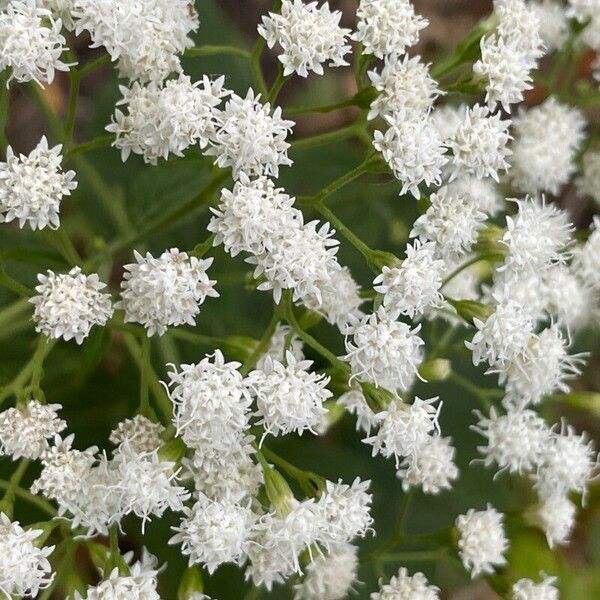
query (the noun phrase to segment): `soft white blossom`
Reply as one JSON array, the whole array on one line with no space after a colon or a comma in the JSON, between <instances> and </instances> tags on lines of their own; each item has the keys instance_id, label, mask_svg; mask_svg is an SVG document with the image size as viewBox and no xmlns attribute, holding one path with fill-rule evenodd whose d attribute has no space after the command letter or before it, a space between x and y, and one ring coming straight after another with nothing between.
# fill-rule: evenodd
<instances>
[{"instance_id":1,"label":"soft white blossom","mask_svg":"<svg viewBox=\"0 0 600 600\"><path fill-rule=\"evenodd\" d=\"M545 493L541 495L540 502L535 511L534 518L537 525L541 528L545 535L550 548L566 544L568 541L575 524L576 516L576 508L565 493L561 492Z\"/></svg>"},{"instance_id":2,"label":"soft white blossom","mask_svg":"<svg viewBox=\"0 0 600 600\"><path fill-rule=\"evenodd\" d=\"M544 576L542 582L536 584L533 580L525 578L521 579L514 583L511 590L512 594L512 600L559 600L559 592L555 585L557 577Z\"/></svg>"},{"instance_id":3,"label":"soft white blossom","mask_svg":"<svg viewBox=\"0 0 600 600\"><path fill-rule=\"evenodd\" d=\"M438 600L439 596L439 589L429 584L425 576L420 571L411 576L406 568L401 567L396 575L392 576L388 584L383 584L380 580L380 591L370 594L370 600L396 600L400 599L415 600Z\"/></svg>"},{"instance_id":4,"label":"soft white blossom","mask_svg":"<svg viewBox=\"0 0 600 600\"><path fill-rule=\"evenodd\" d=\"M266 351L257 362L257 369L263 369L266 360L269 356L273 361L283 362L287 352L291 352L296 363L303 361L304 357L303 349L304 343L289 325L285 325L278 323L270 340L269 345Z\"/></svg>"},{"instance_id":5,"label":"soft white blossom","mask_svg":"<svg viewBox=\"0 0 600 600\"><path fill-rule=\"evenodd\" d=\"M497 186L491 178L481 179L471 176L460 176L445 186L448 190L449 196L465 196L470 199L472 203L478 205L480 210L492 217L503 211L505 207L504 197L501 195Z\"/></svg>"},{"instance_id":6,"label":"soft white blossom","mask_svg":"<svg viewBox=\"0 0 600 600\"><path fill-rule=\"evenodd\" d=\"M116 428L112 431L109 437L109 441L117 446L126 442L133 451L141 453L149 453L159 448L162 444L162 435L165 431L164 425L154 422L143 415L139 414L130 419L126 419L118 424Z\"/></svg>"},{"instance_id":7,"label":"soft white blossom","mask_svg":"<svg viewBox=\"0 0 600 600\"><path fill-rule=\"evenodd\" d=\"M565 8L561 3L554 0L534 0L530 4L531 9L536 15L540 24L539 33L548 53L561 48L568 39L570 30Z\"/></svg>"},{"instance_id":8,"label":"soft white blossom","mask_svg":"<svg viewBox=\"0 0 600 600\"><path fill-rule=\"evenodd\" d=\"M358 385L343 394L338 398L337 403L344 407L350 413L356 416L356 430L361 430L369 434L372 428L376 426L378 420L377 415L369 406L362 391Z\"/></svg>"},{"instance_id":9,"label":"soft white blossom","mask_svg":"<svg viewBox=\"0 0 600 600\"><path fill-rule=\"evenodd\" d=\"M544 45L540 33L541 23L536 12L527 0L494 0L494 15L498 22L496 30L499 36L507 40L514 42L516 46L534 60L540 58L544 53Z\"/></svg>"}]
</instances>

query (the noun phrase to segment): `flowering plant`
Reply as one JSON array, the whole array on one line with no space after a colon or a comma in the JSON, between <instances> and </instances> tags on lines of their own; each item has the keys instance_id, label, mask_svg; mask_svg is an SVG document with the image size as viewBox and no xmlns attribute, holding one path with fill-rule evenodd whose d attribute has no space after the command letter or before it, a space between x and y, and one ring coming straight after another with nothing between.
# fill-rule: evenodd
<instances>
[{"instance_id":1,"label":"flowering plant","mask_svg":"<svg viewBox=\"0 0 600 600\"><path fill-rule=\"evenodd\" d=\"M594 108L599 102L600 59L600 1L498 0L455 48L432 54L421 42L430 22L409 0L360 0L355 11L341 12L325 2L276 1L257 22L251 50L216 37L216 6L180 0L0 0L0 227L0 335L4 341L0 420L0 490L0 592L8 598L130 599L289 598L297 600L393 599L430 600L479 583L491 593L516 600L598 597L600 582L594 567L562 550L583 544L577 523L594 520L598 459L592 437L600 401L594 370L600 298L600 151ZM27 151L18 152L19 110L30 103L45 120L44 130ZM69 81L66 103L52 100ZM338 95L316 103L321 87Z\"/></svg>"}]
</instances>

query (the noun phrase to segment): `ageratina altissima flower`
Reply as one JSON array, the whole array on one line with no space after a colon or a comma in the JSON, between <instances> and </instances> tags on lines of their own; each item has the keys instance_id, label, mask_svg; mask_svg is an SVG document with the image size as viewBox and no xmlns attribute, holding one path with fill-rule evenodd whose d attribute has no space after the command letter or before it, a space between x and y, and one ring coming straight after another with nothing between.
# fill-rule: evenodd
<instances>
[{"instance_id":1,"label":"ageratina altissima flower","mask_svg":"<svg viewBox=\"0 0 600 600\"><path fill-rule=\"evenodd\" d=\"M303 580L294 586L294 600L343 600L353 591L353 585L357 580L358 562L358 547L345 543L332 546L331 551L326 554L313 554L312 558L306 568Z\"/></svg>"},{"instance_id":2,"label":"ageratina altissima flower","mask_svg":"<svg viewBox=\"0 0 600 600\"><path fill-rule=\"evenodd\" d=\"M505 207L505 200L494 181L491 178L481 179L471 176L461 176L446 185L448 192L451 196L466 196L470 199L472 203L477 205L481 211L492 217L503 211Z\"/></svg>"},{"instance_id":3,"label":"ageratina altissima flower","mask_svg":"<svg viewBox=\"0 0 600 600\"><path fill-rule=\"evenodd\" d=\"M0 455L9 455L15 460L22 457L30 459L39 459L48 448L48 439L52 439L66 427L66 422L58 417L57 412L63 407L59 404L42 404L36 400L30 400L28 403L0 412Z\"/></svg>"},{"instance_id":4,"label":"ageratina altissima flower","mask_svg":"<svg viewBox=\"0 0 600 600\"><path fill-rule=\"evenodd\" d=\"M211 575L219 566L225 563L233 563L241 565L245 558L245 551L250 533L255 517L249 506L237 504L228 499L212 500L201 494L191 508L184 507L182 519L179 526L173 528L175 535L169 540L169 544L180 544L182 554L188 556L190 566L196 564L204 565Z\"/></svg>"},{"instance_id":5,"label":"ageratina altissima flower","mask_svg":"<svg viewBox=\"0 0 600 600\"><path fill-rule=\"evenodd\" d=\"M420 448L428 442L430 436L438 427L438 419L440 407L433 406L438 400L437 396L423 401L418 396L410 406L401 402L392 402L385 411L378 413L377 418L380 425L375 436L364 439L363 443L373 446L372 455L382 454L385 458L394 457L398 469L401 458L418 454Z\"/></svg>"},{"instance_id":6,"label":"ageratina altissima flower","mask_svg":"<svg viewBox=\"0 0 600 600\"><path fill-rule=\"evenodd\" d=\"M112 431L109 437L109 441L118 446L126 442L134 452L147 453L158 449L162 444L162 435L166 428L161 424L153 421L142 415L139 414L130 419L126 419L118 424L116 428Z\"/></svg>"},{"instance_id":7,"label":"ageratina altissima flower","mask_svg":"<svg viewBox=\"0 0 600 600\"><path fill-rule=\"evenodd\" d=\"M352 38L363 44L363 52L368 55L373 55L381 59L394 55L402 55L407 48L413 46L418 42L420 31L429 25L427 19L415 14L413 3L409 0L361 0L357 10L357 29Z\"/></svg>"},{"instance_id":8,"label":"ageratina altissima flower","mask_svg":"<svg viewBox=\"0 0 600 600\"><path fill-rule=\"evenodd\" d=\"M512 167L509 174L514 186L521 191L528 193L548 192L557 195L562 186L568 183L576 169L575 159L585 135L586 122L583 113L578 109L559 103L555 98L551 97L542 104L526 111L522 110L514 121L514 142L512 146L513 155L510 161Z\"/></svg>"},{"instance_id":9,"label":"ageratina altissima flower","mask_svg":"<svg viewBox=\"0 0 600 600\"><path fill-rule=\"evenodd\" d=\"M596 203L600 205L600 151L588 151L583 155L582 162L582 175L576 181L579 192L583 195L587 195L593 198Z\"/></svg>"},{"instance_id":10,"label":"ageratina altissima flower","mask_svg":"<svg viewBox=\"0 0 600 600\"><path fill-rule=\"evenodd\" d=\"M249 89L244 99L234 93L227 101L224 109L215 109L216 130L210 141L210 147L204 152L210 156L215 156L215 164L222 168L231 167L235 180L243 173L250 177L264 175L278 177L280 166L290 166L293 162L288 158L287 151L290 146L286 139L295 122L282 119L282 109L278 105L271 114L271 106L268 102L264 104L260 101L260 95Z\"/></svg>"},{"instance_id":11,"label":"ageratina altissima flower","mask_svg":"<svg viewBox=\"0 0 600 600\"><path fill-rule=\"evenodd\" d=\"M423 359L423 341L419 336L420 326L413 327L396 320L398 315L387 311L382 307L377 311L349 324L345 344L347 354L342 358L350 364L353 378L374 383L392 391L408 389L417 374L417 370Z\"/></svg>"},{"instance_id":12,"label":"ageratina altissima flower","mask_svg":"<svg viewBox=\"0 0 600 600\"><path fill-rule=\"evenodd\" d=\"M504 39L514 42L518 48L524 52L533 60L539 59L544 53L544 47L540 32L541 25L536 12L525 0L494 0L494 16L497 21L497 34Z\"/></svg>"},{"instance_id":13,"label":"ageratina altissima flower","mask_svg":"<svg viewBox=\"0 0 600 600\"><path fill-rule=\"evenodd\" d=\"M487 107L477 105L468 109L463 120L447 143L453 154L450 165L452 172L450 179L453 180L460 176L470 175L481 179L489 177L499 182L499 173L508 169L509 165L506 159L511 154L508 143L511 138L508 132L510 121L501 119L501 113L491 115Z\"/></svg>"},{"instance_id":14,"label":"ageratina altissima flower","mask_svg":"<svg viewBox=\"0 0 600 600\"><path fill-rule=\"evenodd\" d=\"M547 492L540 494L540 501L533 516L536 524L544 533L550 548L566 544L568 541L575 524L576 516L576 508L574 503L570 501L566 493L562 492L547 493Z\"/></svg>"},{"instance_id":15,"label":"ageratina altissima flower","mask_svg":"<svg viewBox=\"0 0 600 600\"><path fill-rule=\"evenodd\" d=\"M54 339L62 338L67 341L73 339L79 344L88 336L93 325L105 325L112 315L113 311L110 294L100 292L106 287L97 274L84 275L79 267L75 267L67 274L56 274L49 270L47 275L38 274L39 285L35 289L37 294L29 300L34 306L33 320L36 325L36 331Z\"/></svg>"},{"instance_id":16,"label":"ageratina altissima flower","mask_svg":"<svg viewBox=\"0 0 600 600\"><path fill-rule=\"evenodd\" d=\"M385 133L375 130L373 145L381 154L390 167L394 174L402 183L401 195L410 193L419 200L420 196L419 184L423 184L428 187L433 185L437 186L441 185L442 168L448 161L443 141L432 120L426 116L406 120L402 115L384 117L389 125Z\"/></svg>"},{"instance_id":17,"label":"ageratina altissima flower","mask_svg":"<svg viewBox=\"0 0 600 600\"><path fill-rule=\"evenodd\" d=\"M344 393L337 399L337 403L342 406L350 413L356 416L356 431L361 430L367 434L375 427L378 421L376 413L370 408L360 387L355 384L349 391Z\"/></svg>"},{"instance_id":18,"label":"ageratina altissima flower","mask_svg":"<svg viewBox=\"0 0 600 600\"><path fill-rule=\"evenodd\" d=\"M326 388L330 378L309 371L312 361L304 360L297 362L292 352L286 352L285 363L270 358L266 358L261 369L252 371L245 382L256 400L257 411L256 416L260 417L258 424L263 426L265 431L264 435L271 434L276 436L294 432L300 435L306 430L316 434L323 425L328 411L323 405L333 394Z\"/></svg>"},{"instance_id":19,"label":"ageratina altissima flower","mask_svg":"<svg viewBox=\"0 0 600 600\"><path fill-rule=\"evenodd\" d=\"M47 8L40 7L36 0L12 0L0 14L0 71L10 68L9 82L14 79L20 83L35 81L40 85L53 83L55 71L69 71L69 65L61 61L61 55L67 48L65 39L61 33L62 23L60 19L55 19Z\"/></svg>"},{"instance_id":20,"label":"ageratina altissima flower","mask_svg":"<svg viewBox=\"0 0 600 600\"><path fill-rule=\"evenodd\" d=\"M421 242L431 241L435 243L437 256L449 262L455 261L470 250L477 240L479 232L484 226L487 216L470 196L463 194L454 194L450 188L444 186L429 197L430 205L426 212L416 220L410 233L410 237L418 237Z\"/></svg>"},{"instance_id":21,"label":"ageratina altissima flower","mask_svg":"<svg viewBox=\"0 0 600 600\"><path fill-rule=\"evenodd\" d=\"M452 487L452 482L459 478L459 470L455 463L455 457L456 451L452 444L451 438L445 438L438 434L430 436L412 455L406 456L397 472L397 476L402 482L402 487L405 492L414 487L421 487L423 493L435 495Z\"/></svg>"},{"instance_id":22,"label":"ageratina altissima flower","mask_svg":"<svg viewBox=\"0 0 600 600\"><path fill-rule=\"evenodd\" d=\"M295 73L302 77L307 77L310 71L320 75L324 73L323 64L338 67L348 65L344 57L351 49L346 40L351 30L340 27L341 11L331 11L327 2L319 6L314 1L306 4L300 0L283 0L280 14L270 13L262 18L262 22L258 27L258 32L266 41L269 49L277 45L283 50L278 57L284 68L284 77Z\"/></svg>"},{"instance_id":23,"label":"ageratina altissima flower","mask_svg":"<svg viewBox=\"0 0 600 600\"><path fill-rule=\"evenodd\" d=\"M478 450L484 457L484 463L487 468L496 462L499 472L507 470L511 473L531 472L540 466L550 443L551 432L541 417L532 410L510 410L505 414L499 414L494 406L490 410L489 418L477 412L479 421L476 426L470 426L473 430L486 438L486 446L478 446Z\"/></svg>"},{"instance_id":24,"label":"ageratina altissima flower","mask_svg":"<svg viewBox=\"0 0 600 600\"><path fill-rule=\"evenodd\" d=\"M548 53L561 48L568 39L570 30L565 8L562 4L552 0L535 0L529 4L531 9L536 15L540 25L539 32L540 36Z\"/></svg>"},{"instance_id":25,"label":"ageratina altissima flower","mask_svg":"<svg viewBox=\"0 0 600 600\"><path fill-rule=\"evenodd\" d=\"M9 222L16 220L21 228L26 224L34 230L48 226L54 230L60 226L59 214L60 204L64 196L69 196L77 186L74 171L63 171L61 167L62 157L62 144L49 148L45 135L29 155L16 155L9 145L6 151L6 162L0 162L0 222Z\"/></svg>"},{"instance_id":26,"label":"ageratina altissima flower","mask_svg":"<svg viewBox=\"0 0 600 600\"><path fill-rule=\"evenodd\" d=\"M0 515L0 590L8 597L37 597L40 590L49 586L53 578L51 567L48 557L52 554L55 546L48 546L38 547L36 540L45 532L37 529L25 529L16 521L12 521L3 511Z\"/></svg>"},{"instance_id":27,"label":"ageratina altissima flower","mask_svg":"<svg viewBox=\"0 0 600 600\"><path fill-rule=\"evenodd\" d=\"M285 325L278 323L272 336L266 351L257 362L256 369L262 369L268 356L275 361L284 362L287 352L292 352L294 359L297 363L304 360L303 346L303 342L289 325Z\"/></svg>"},{"instance_id":28,"label":"ageratina altissima flower","mask_svg":"<svg viewBox=\"0 0 600 600\"><path fill-rule=\"evenodd\" d=\"M187 446L201 451L207 447L219 448L223 452L239 448L245 431L249 426L249 412L252 401L248 387L238 370L240 363L234 362L226 362L221 352L217 349L214 354L205 357L197 364L182 364L179 371L171 364L172 370L168 373L170 398L174 406L174 414L173 423L176 429L177 435L181 437Z\"/></svg>"},{"instance_id":29,"label":"ageratina altissima flower","mask_svg":"<svg viewBox=\"0 0 600 600\"><path fill-rule=\"evenodd\" d=\"M403 58L392 56L385 63L380 73L374 70L368 73L373 86L379 93L372 103L368 115L368 119L373 119L379 116L401 114L405 118L417 118L429 112L441 92L436 81L431 78L428 66L420 61L420 57L409 58L406 54Z\"/></svg>"},{"instance_id":30,"label":"ageratina altissima flower","mask_svg":"<svg viewBox=\"0 0 600 600\"><path fill-rule=\"evenodd\" d=\"M419 572L411 576L406 568L401 567L396 575L391 577L389 583L384 585L380 581L380 590L370 594L370 600L394 600L398 599L431 600L439 600L439 589L429 584L424 574Z\"/></svg>"},{"instance_id":31,"label":"ageratina altissima flower","mask_svg":"<svg viewBox=\"0 0 600 600\"><path fill-rule=\"evenodd\" d=\"M124 0L116 3L111 0L74 0L72 14L75 21L75 32L78 36L85 30L89 31L92 41L91 47L104 47L113 61L117 61L118 70L121 76L146 82L164 80L172 71L181 71L179 55L194 44L190 35L198 26L198 17L192 5L186 0Z\"/></svg>"},{"instance_id":32,"label":"ageratina altissima flower","mask_svg":"<svg viewBox=\"0 0 600 600\"><path fill-rule=\"evenodd\" d=\"M147 330L148 336L163 335L170 326L195 325L195 318L200 310L200 306L207 297L219 297L213 285L217 282L210 280L206 272L213 262L212 258L202 260L174 248L164 252L157 259L148 252L145 257L134 250L135 263L124 265L125 272L121 286L121 299L115 306L125 311L125 322L141 323Z\"/></svg>"},{"instance_id":33,"label":"ageratina altissima flower","mask_svg":"<svg viewBox=\"0 0 600 600\"><path fill-rule=\"evenodd\" d=\"M475 577L481 574L490 574L494 573L494 567L506 564L506 559L504 555L508 547L508 542L505 535L503 524L504 515L488 505L487 509L483 511L476 511L472 508L465 514L458 517L455 524L459 535L458 544L459 554L466 569Z\"/></svg>"},{"instance_id":34,"label":"ageratina altissima flower","mask_svg":"<svg viewBox=\"0 0 600 600\"><path fill-rule=\"evenodd\" d=\"M559 600L559 592L555 585L557 578L550 576L546 576L542 573L542 582L536 583L532 580L527 578L518 580L511 588L511 600Z\"/></svg>"},{"instance_id":35,"label":"ageratina altissima flower","mask_svg":"<svg viewBox=\"0 0 600 600\"><path fill-rule=\"evenodd\" d=\"M383 305L388 309L408 316L412 318L425 312L428 308L441 306L443 297L440 290L445 269L445 263L437 257L437 245L433 242L422 243L416 239L412 245L408 244L406 248L406 257L399 267L391 267L384 266L381 273L373 281L374 290L383 295Z\"/></svg>"},{"instance_id":36,"label":"ageratina altissima flower","mask_svg":"<svg viewBox=\"0 0 600 600\"><path fill-rule=\"evenodd\" d=\"M122 161L126 160L132 152L143 156L145 162L156 165L159 158L168 159L169 155L182 156L185 149L197 143L201 149L205 148L215 132L214 110L229 93L223 88L224 77L212 80L205 75L202 80L193 83L188 76L182 74L176 79L169 79L163 84L153 82L145 86L135 81L131 87L119 86L122 97L117 103L111 122L105 129L116 135L113 145L120 150Z\"/></svg>"}]
</instances>

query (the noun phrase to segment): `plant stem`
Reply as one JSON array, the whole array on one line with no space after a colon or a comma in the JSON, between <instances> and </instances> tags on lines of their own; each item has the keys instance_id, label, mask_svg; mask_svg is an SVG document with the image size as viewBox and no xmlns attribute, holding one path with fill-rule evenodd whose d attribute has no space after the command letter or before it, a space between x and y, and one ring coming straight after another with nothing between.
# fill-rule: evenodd
<instances>
[{"instance_id":1,"label":"plant stem","mask_svg":"<svg viewBox=\"0 0 600 600\"><path fill-rule=\"evenodd\" d=\"M278 323L280 320L280 311L279 307L275 307L272 317L263 334L259 342L249 357L244 362L240 369L240 373L245 376L253 369L259 359L267 349L275 331Z\"/></svg>"},{"instance_id":2,"label":"plant stem","mask_svg":"<svg viewBox=\"0 0 600 600\"><path fill-rule=\"evenodd\" d=\"M0 284L9 290L20 296L24 298L29 298L33 296L34 292L26 286L10 276L6 273L2 267L0 267Z\"/></svg>"},{"instance_id":3,"label":"plant stem","mask_svg":"<svg viewBox=\"0 0 600 600\"><path fill-rule=\"evenodd\" d=\"M69 70L70 86L70 91L67 115L65 122L64 129L63 142L66 149L71 145L75 121L78 98L79 98L80 82L80 73L76 70Z\"/></svg>"},{"instance_id":4,"label":"plant stem","mask_svg":"<svg viewBox=\"0 0 600 600\"><path fill-rule=\"evenodd\" d=\"M345 127L321 134L298 139L292 140L291 144L293 149L298 150L303 150L317 146L323 145L353 137L357 135L362 125L362 121L360 127L357 123L353 123Z\"/></svg>"},{"instance_id":5,"label":"plant stem","mask_svg":"<svg viewBox=\"0 0 600 600\"><path fill-rule=\"evenodd\" d=\"M475 256L470 259L461 265L460 265L447 276L443 281L442 285L440 289L442 289L453 279L459 274L473 265L484 260L487 260L485 256Z\"/></svg>"},{"instance_id":6,"label":"plant stem","mask_svg":"<svg viewBox=\"0 0 600 600\"><path fill-rule=\"evenodd\" d=\"M16 469L10 477L4 496L0 502L0 512L5 513L8 517L12 517L13 513L13 507L17 489L31 462L27 459L21 459Z\"/></svg>"},{"instance_id":7,"label":"plant stem","mask_svg":"<svg viewBox=\"0 0 600 600\"><path fill-rule=\"evenodd\" d=\"M278 74L276 79L273 84L268 93L267 100L272 104L275 102L280 92L288 77L284 75L282 66L280 65L278 70Z\"/></svg>"},{"instance_id":8,"label":"plant stem","mask_svg":"<svg viewBox=\"0 0 600 600\"><path fill-rule=\"evenodd\" d=\"M10 89L7 85L8 75L6 71L0 74L0 149L5 152L8 146L8 141L6 135L6 126L8 122L10 103Z\"/></svg>"},{"instance_id":9,"label":"plant stem","mask_svg":"<svg viewBox=\"0 0 600 600\"><path fill-rule=\"evenodd\" d=\"M80 265L82 261L80 256L73 244L65 229L62 226L52 232L57 241L59 249L65 260L73 266Z\"/></svg>"},{"instance_id":10,"label":"plant stem","mask_svg":"<svg viewBox=\"0 0 600 600\"><path fill-rule=\"evenodd\" d=\"M144 416L149 417L151 412L149 400L149 372L152 367L150 362L151 358L150 340L146 334L141 339L141 357L140 380L140 401L139 412Z\"/></svg>"},{"instance_id":11,"label":"plant stem","mask_svg":"<svg viewBox=\"0 0 600 600\"><path fill-rule=\"evenodd\" d=\"M268 98L268 91L260 63L262 53L266 43L263 37L259 37L250 55L250 65L257 88L264 98Z\"/></svg>"},{"instance_id":12,"label":"plant stem","mask_svg":"<svg viewBox=\"0 0 600 600\"><path fill-rule=\"evenodd\" d=\"M461 387L479 400L485 410L489 411L492 405L490 399L490 392L495 394L495 390L488 390L480 388L465 377L453 371L448 378L460 387Z\"/></svg>"},{"instance_id":13,"label":"plant stem","mask_svg":"<svg viewBox=\"0 0 600 600\"><path fill-rule=\"evenodd\" d=\"M237 56L246 60L250 60L252 56L250 52L244 49L233 46L225 45L204 45L200 47L194 47L185 51L184 56L189 58L222 55L228 55Z\"/></svg>"},{"instance_id":14,"label":"plant stem","mask_svg":"<svg viewBox=\"0 0 600 600\"><path fill-rule=\"evenodd\" d=\"M108 64L111 60L110 55L105 53L96 59L86 64L78 69L77 73L80 80L102 66Z\"/></svg>"},{"instance_id":15,"label":"plant stem","mask_svg":"<svg viewBox=\"0 0 600 600\"><path fill-rule=\"evenodd\" d=\"M294 107L286 108L284 112L285 116L291 116L310 113L326 113L356 105L353 97L345 100L329 104L305 107Z\"/></svg>"},{"instance_id":16,"label":"plant stem","mask_svg":"<svg viewBox=\"0 0 600 600\"><path fill-rule=\"evenodd\" d=\"M378 560L382 562L397 562L401 563L405 561L434 561L442 558L442 556L445 552L445 548L441 550L429 550L406 552L401 552L385 554L381 555Z\"/></svg>"},{"instance_id":17,"label":"plant stem","mask_svg":"<svg viewBox=\"0 0 600 600\"><path fill-rule=\"evenodd\" d=\"M25 500L42 511L53 517L57 515L57 511L50 503L43 499L20 487L16 487L15 492L16 496ZM11 482L0 479L0 489L8 490Z\"/></svg>"},{"instance_id":18,"label":"plant stem","mask_svg":"<svg viewBox=\"0 0 600 600\"><path fill-rule=\"evenodd\" d=\"M72 144L65 157L71 157L78 154L83 154L96 149L110 146L114 139L114 135L109 134L107 135L99 136L81 144L73 145Z\"/></svg>"}]
</instances>

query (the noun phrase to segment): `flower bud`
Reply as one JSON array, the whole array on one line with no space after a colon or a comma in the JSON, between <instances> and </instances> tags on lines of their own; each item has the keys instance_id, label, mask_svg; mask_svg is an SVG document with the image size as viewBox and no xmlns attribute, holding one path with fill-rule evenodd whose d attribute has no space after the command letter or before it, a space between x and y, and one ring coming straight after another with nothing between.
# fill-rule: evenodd
<instances>
[{"instance_id":1,"label":"flower bud","mask_svg":"<svg viewBox=\"0 0 600 600\"><path fill-rule=\"evenodd\" d=\"M437 382L446 380L451 373L451 363L448 359L436 358L425 362L420 366L419 371L420 376L427 382Z\"/></svg>"}]
</instances>

